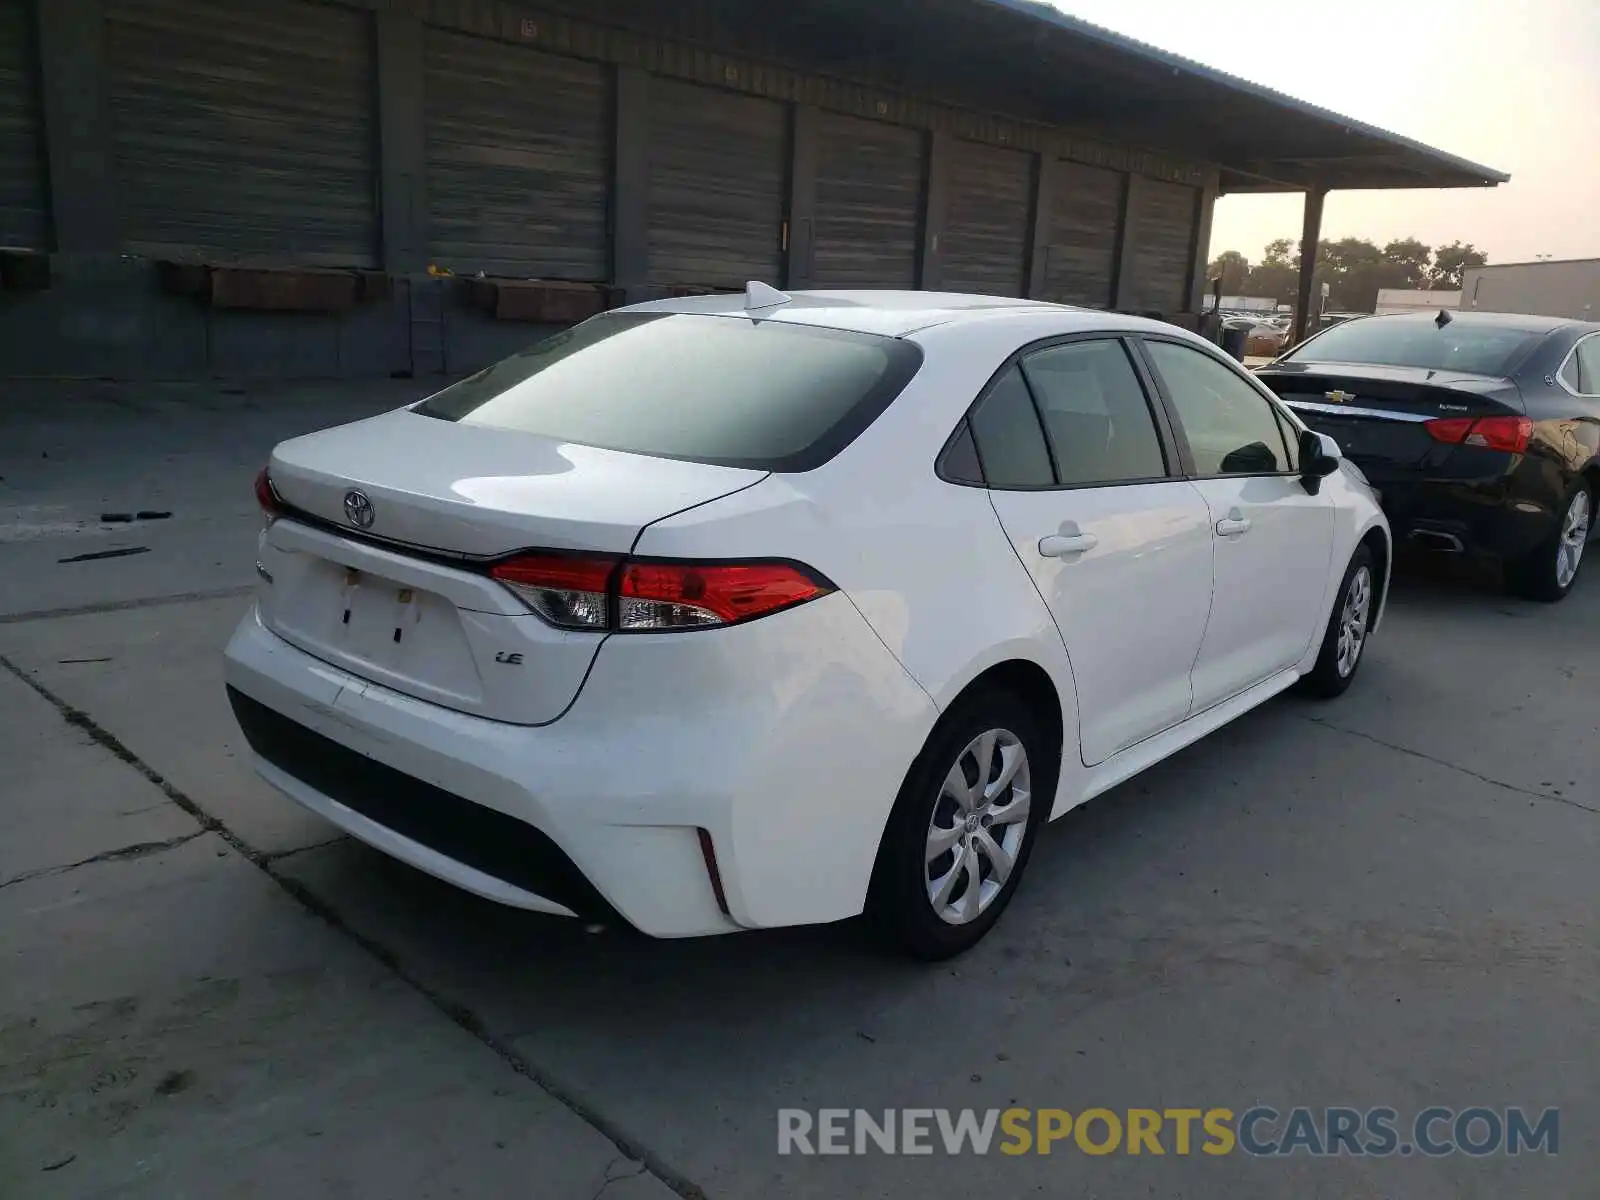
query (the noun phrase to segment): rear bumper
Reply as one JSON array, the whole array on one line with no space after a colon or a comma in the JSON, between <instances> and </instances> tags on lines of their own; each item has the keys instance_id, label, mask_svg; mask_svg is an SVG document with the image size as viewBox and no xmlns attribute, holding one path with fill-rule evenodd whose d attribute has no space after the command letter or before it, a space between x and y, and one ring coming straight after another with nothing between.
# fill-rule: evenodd
<instances>
[{"instance_id":1,"label":"rear bumper","mask_svg":"<svg viewBox=\"0 0 1600 1200\"><path fill-rule=\"evenodd\" d=\"M541 727L510 725L432 705L347 674L286 643L247 613L226 650L225 680L262 776L284 793L375 848L486 898L530 910L626 922L652 936L673 937L842 919L861 911L879 838L902 778L936 717L933 707L843 596L833 596L762 621L710 633L610 639L569 713ZM720 902L703 847L711 847L723 892Z\"/></svg>"},{"instance_id":2,"label":"rear bumper","mask_svg":"<svg viewBox=\"0 0 1600 1200\"><path fill-rule=\"evenodd\" d=\"M1370 478L1400 546L1411 545L1512 558L1528 553L1549 535L1556 517L1551 505L1515 486L1515 474L1491 479L1440 479L1398 474L1357 458L1353 459Z\"/></svg>"}]
</instances>

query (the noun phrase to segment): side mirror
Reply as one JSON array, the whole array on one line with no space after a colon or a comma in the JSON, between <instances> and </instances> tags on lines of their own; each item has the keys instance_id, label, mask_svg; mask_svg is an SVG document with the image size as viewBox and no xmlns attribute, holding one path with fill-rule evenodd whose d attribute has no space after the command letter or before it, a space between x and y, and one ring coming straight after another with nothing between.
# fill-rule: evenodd
<instances>
[{"instance_id":1,"label":"side mirror","mask_svg":"<svg viewBox=\"0 0 1600 1200\"><path fill-rule=\"evenodd\" d=\"M1307 492L1313 495L1319 494L1322 479L1332 474L1339 469L1341 451L1336 441L1332 437L1307 430L1299 438L1299 452L1302 482Z\"/></svg>"}]
</instances>

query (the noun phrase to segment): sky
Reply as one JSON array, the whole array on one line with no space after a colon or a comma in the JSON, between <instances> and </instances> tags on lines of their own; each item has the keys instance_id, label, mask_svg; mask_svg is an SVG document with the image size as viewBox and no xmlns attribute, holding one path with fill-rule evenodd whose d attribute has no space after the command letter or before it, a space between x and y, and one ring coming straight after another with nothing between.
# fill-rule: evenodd
<instances>
[{"instance_id":1,"label":"sky","mask_svg":"<svg viewBox=\"0 0 1600 1200\"><path fill-rule=\"evenodd\" d=\"M1165 0L1051 0L1058 9L1110 29L1513 176L1495 189L1330 192L1323 215L1322 238L1363 237L1378 243L1413 235L1430 245L1469 241L1487 253L1490 262L1518 262L1546 254L1558 258L1600 257L1600 0ZM1219 199L1214 215L1211 257L1231 248L1258 262L1268 240L1300 237L1302 197L1238 195Z\"/></svg>"}]
</instances>

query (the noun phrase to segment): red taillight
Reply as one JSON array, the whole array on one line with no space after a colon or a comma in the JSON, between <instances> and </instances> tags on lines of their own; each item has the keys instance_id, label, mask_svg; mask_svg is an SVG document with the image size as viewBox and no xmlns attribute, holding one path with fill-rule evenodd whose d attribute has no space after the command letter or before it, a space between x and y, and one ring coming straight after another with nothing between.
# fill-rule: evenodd
<instances>
[{"instance_id":1,"label":"red taillight","mask_svg":"<svg viewBox=\"0 0 1600 1200\"><path fill-rule=\"evenodd\" d=\"M557 627L635 632L713 627L751 620L832 592L832 585L801 566L787 562L703 563L664 561L624 561L609 559L534 553L493 565L489 573L519 595L529 606Z\"/></svg>"},{"instance_id":2,"label":"red taillight","mask_svg":"<svg viewBox=\"0 0 1600 1200\"><path fill-rule=\"evenodd\" d=\"M577 629L606 629L609 624L609 588L616 566L616 560L571 555L529 554L495 564L489 574L507 586L536 612L558 627Z\"/></svg>"},{"instance_id":3,"label":"red taillight","mask_svg":"<svg viewBox=\"0 0 1600 1200\"><path fill-rule=\"evenodd\" d=\"M269 520L281 515L284 509L283 503L270 479L268 468L263 467L256 477L254 485L256 498L263 513Z\"/></svg>"},{"instance_id":4,"label":"red taillight","mask_svg":"<svg viewBox=\"0 0 1600 1200\"><path fill-rule=\"evenodd\" d=\"M1430 420L1423 426L1433 439L1443 443L1468 445L1514 453L1526 452L1533 430L1533 422L1530 418L1515 416L1495 416L1480 418L1453 418Z\"/></svg>"},{"instance_id":5,"label":"red taillight","mask_svg":"<svg viewBox=\"0 0 1600 1200\"><path fill-rule=\"evenodd\" d=\"M664 629L726 624L768 614L819 596L832 589L798 566L786 563L757 563L706 565L669 562L636 563L626 565L621 578L619 623L622 630Z\"/></svg>"}]
</instances>

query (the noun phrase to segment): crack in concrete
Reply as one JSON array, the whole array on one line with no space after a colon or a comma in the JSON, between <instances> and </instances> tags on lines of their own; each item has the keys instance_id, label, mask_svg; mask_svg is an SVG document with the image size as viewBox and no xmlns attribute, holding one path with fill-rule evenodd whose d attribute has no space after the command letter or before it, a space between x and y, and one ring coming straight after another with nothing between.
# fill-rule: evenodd
<instances>
[{"instance_id":1,"label":"crack in concrete","mask_svg":"<svg viewBox=\"0 0 1600 1200\"><path fill-rule=\"evenodd\" d=\"M333 837L306 845L263 854L261 861L265 864L275 864L287 858L352 840L346 835L340 834Z\"/></svg>"},{"instance_id":2,"label":"crack in concrete","mask_svg":"<svg viewBox=\"0 0 1600 1200\"><path fill-rule=\"evenodd\" d=\"M112 612L205 600L220 599L249 595L255 591L257 584L252 583L155 597L96 603L52 609L33 610L9 614L0 614L0 625L67 617Z\"/></svg>"},{"instance_id":3,"label":"crack in concrete","mask_svg":"<svg viewBox=\"0 0 1600 1200\"><path fill-rule=\"evenodd\" d=\"M61 699L2 654L0 664L56 708L64 720L86 731L94 740L157 787L202 826L182 841L211 831L308 910L374 958L454 1024L488 1048L515 1073L527 1079L613 1144L621 1155L606 1166L607 1177L600 1190L632 1175L609 1177L612 1166L619 1162L639 1163L638 1175L648 1171L683 1200L707 1200L705 1191L643 1147L590 1104L582 1100L503 1039L490 1033L472 1010L426 984L402 966L396 954L380 942L352 928L334 908L295 879L274 870L274 861L297 851L271 855L255 849L127 748L114 734L100 726L92 717Z\"/></svg>"},{"instance_id":4,"label":"crack in concrete","mask_svg":"<svg viewBox=\"0 0 1600 1200\"><path fill-rule=\"evenodd\" d=\"M182 845L207 833L205 829L198 829L190 833L159 841L141 842L110 850L104 851L75 862L31 870L0 882L0 890L32 880L60 875L88 866L103 863L128 861L163 852Z\"/></svg>"},{"instance_id":5,"label":"crack in concrete","mask_svg":"<svg viewBox=\"0 0 1600 1200\"><path fill-rule=\"evenodd\" d=\"M606 1165L602 1185L590 1199L597 1200L615 1183L638 1177L646 1173L648 1169L646 1162L623 1157L614 1159ZM619 1165L632 1168L613 1175L613 1170Z\"/></svg>"},{"instance_id":6,"label":"crack in concrete","mask_svg":"<svg viewBox=\"0 0 1600 1200\"><path fill-rule=\"evenodd\" d=\"M1592 806L1571 798L1533 790L1500 780L1422 751L1391 742L1371 734L1341 726L1320 717L1304 716L1305 720L1336 732L1368 741L1400 753L1408 755L1465 775L1493 786L1538 800L1564 805L1600 816L1600 807Z\"/></svg>"}]
</instances>

